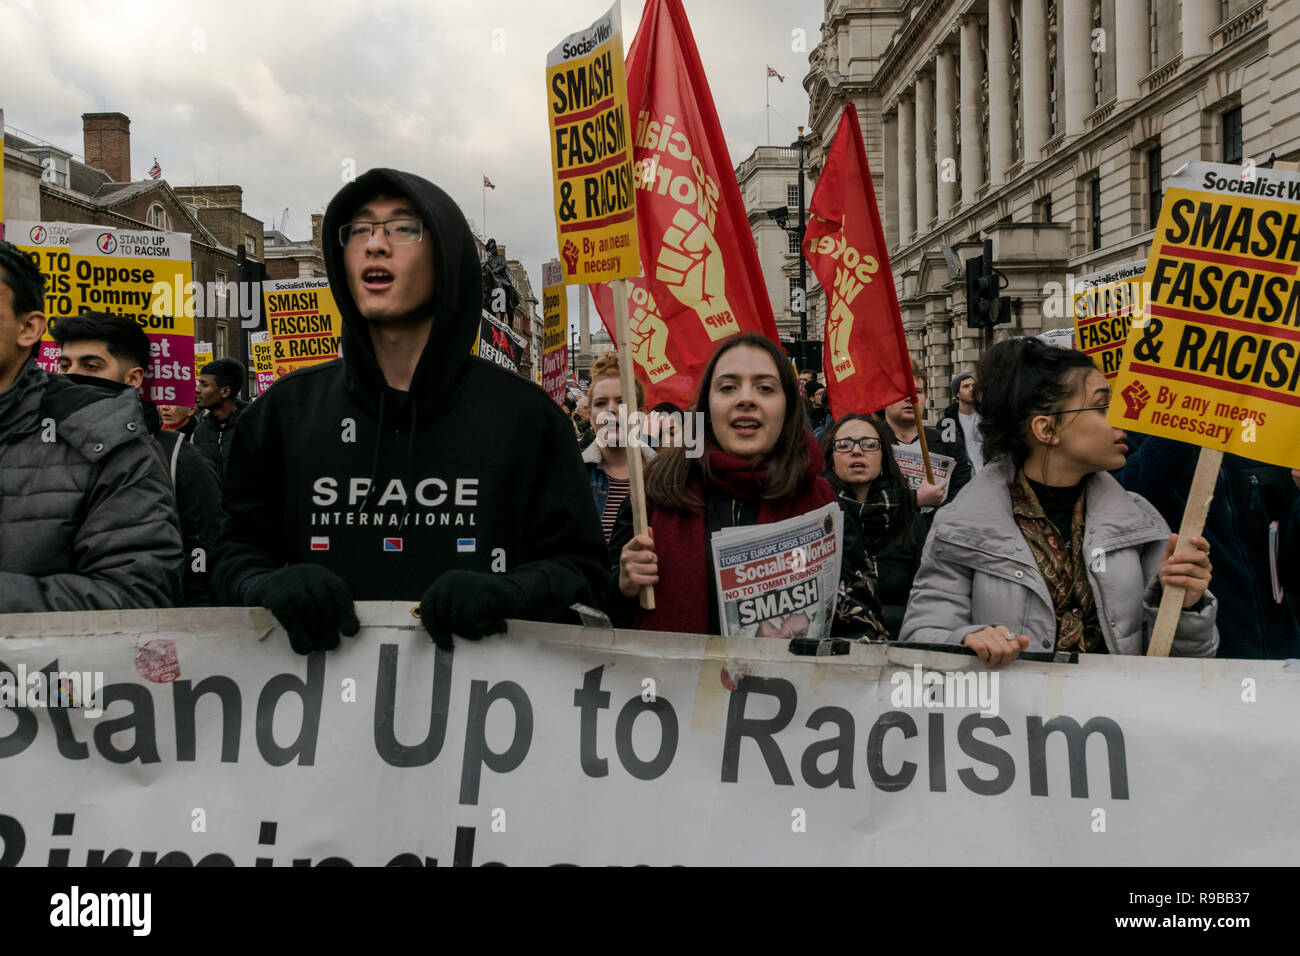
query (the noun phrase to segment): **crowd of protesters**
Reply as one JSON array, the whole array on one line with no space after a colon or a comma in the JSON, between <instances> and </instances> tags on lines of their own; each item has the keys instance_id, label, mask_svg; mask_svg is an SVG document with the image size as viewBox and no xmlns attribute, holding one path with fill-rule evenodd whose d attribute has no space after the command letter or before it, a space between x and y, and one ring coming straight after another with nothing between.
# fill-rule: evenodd
<instances>
[{"instance_id":1,"label":"crowd of protesters","mask_svg":"<svg viewBox=\"0 0 1300 956\"><path fill-rule=\"evenodd\" d=\"M603 609L616 625L682 633L717 634L719 626L709 535L724 528L780 521L838 502L845 516L842 570L832 633L866 639L967 646L992 667L1026 652L1144 654L1164 587L1184 589L1172 653L1184 656L1300 658L1300 472L1225 455L1203 535L1180 542L1175 535L1199 449L1173 441L1129 435L1106 424L1110 385L1087 355L1027 336L989 347L977 370L952 377L952 403L927 425L924 375L913 366L915 394L882 408L831 409L826 387L811 370L797 374L777 345L754 333L722 341L703 372L692 407L655 406L633 448L620 441L620 415L646 411L642 386L625 396L615 356L596 362L587 392L557 405L537 387L469 354L479 320L481 281L472 233L454 202L437 186L409 173L378 168L343 187L324 214L323 253L342 318L343 358L289 375L251 404L240 398L247 372L235 359L221 358L198 370L195 409L153 405L139 392L150 363L150 342L134 320L105 312L62 318L52 327L64 375L46 373L35 361L46 326L43 277L30 257L0 241L0 613L215 604L269 607L299 653L330 649L358 631L356 600L418 600L422 623L440 646L504 631L507 618L576 623L575 604ZM952 460L945 478L909 482L895 452L922 449ZM649 528L634 534L630 491L633 454L643 467ZM681 433L683 413L701 421L702 446L692 455ZM660 595L654 610L637 603L645 585Z\"/></svg>"}]
</instances>

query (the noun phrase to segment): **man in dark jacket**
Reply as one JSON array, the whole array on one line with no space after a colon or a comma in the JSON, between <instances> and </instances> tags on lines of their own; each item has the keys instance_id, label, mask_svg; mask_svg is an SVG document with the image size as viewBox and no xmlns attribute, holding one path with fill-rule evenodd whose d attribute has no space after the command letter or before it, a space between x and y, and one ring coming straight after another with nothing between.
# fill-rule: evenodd
<instances>
[{"instance_id":1,"label":"man in dark jacket","mask_svg":"<svg viewBox=\"0 0 1300 956\"><path fill-rule=\"evenodd\" d=\"M229 460L233 431L249 404L238 397L246 378L246 370L240 361L230 358L222 358L206 364L201 370L196 383L196 403L204 412L194 430L190 440L213 461L219 475L223 477Z\"/></svg>"},{"instance_id":2,"label":"man in dark jacket","mask_svg":"<svg viewBox=\"0 0 1300 956\"><path fill-rule=\"evenodd\" d=\"M960 439L970 461L972 478L984 467L983 452L983 440L979 428L980 417L974 403L975 375L966 371L952 376L950 387L953 400L943 412L938 425L941 437L949 441Z\"/></svg>"},{"instance_id":3,"label":"man in dark jacket","mask_svg":"<svg viewBox=\"0 0 1300 956\"><path fill-rule=\"evenodd\" d=\"M1300 624L1287 601L1300 599L1300 491L1290 470L1225 453L1203 530L1214 564L1213 592L1221 605L1216 620L1220 638L1218 657L1258 659L1300 658ZM1199 452L1196 446L1164 438L1128 433L1132 449L1123 468L1112 473L1126 490L1140 494L1155 507L1172 529L1180 526Z\"/></svg>"},{"instance_id":4,"label":"man in dark jacket","mask_svg":"<svg viewBox=\"0 0 1300 956\"><path fill-rule=\"evenodd\" d=\"M179 432L162 429L160 414L153 403L141 398L144 419L148 430L161 447L178 505L184 553L184 602L191 606L210 605L208 563L215 555L215 545L222 521L220 484L213 463ZM140 389L151 364L151 345L145 332L135 321L124 315L89 312L60 319L51 333L61 347L60 368L75 381L104 385L112 395L123 389Z\"/></svg>"},{"instance_id":5,"label":"man in dark jacket","mask_svg":"<svg viewBox=\"0 0 1300 956\"><path fill-rule=\"evenodd\" d=\"M953 466L947 482L942 485L925 482L915 492L919 508L931 508L952 500L971 479L971 467L960 434L949 441L933 426L924 426L928 449L932 455L944 455L953 459ZM896 444L919 451L919 427L923 424L922 411L925 406L926 385L921 374L914 368L915 380L914 385L918 398L915 404L908 398L888 406L881 416L887 427L887 439L891 445Z\"/></svg>"},{"instance_id":6,"label":"man in dark jacket","mask_svg":"<svg viewBox=\"0 0 1300 956\"><path fill-rule=\"evenodd\" d=\"M0 241L0 613L165 607L173 606L181 594L181 538L175 516L175 502L158 445L149 439L138 398L132 389L107 396L102 388L47 374L33 358L47 321L42 308L44 279L32 261L11 244Z\"/></svg>"},{"instance_id":7,"label":"man in dark jacket","mask_svg":"<svg viewBox=\"0 0 1300 956\"><path fill-rule=\"evenodd\" d=\"M225 487L228 522L215 572L217 596L230 604L264 604L278 617L298 652L337 647L340 633L357 633L354 600L419 600L421 620L440 646L450 648L452 633L471 639L502 631L507 618L578 621L568 608L576 602L595 603L607 563L605 543L570 426L556 404L531 383L469 353L480 322L481 280L474 240L462 213L441 189L416 175L376 168L346 186L331 200L323 222L323 252L342 321L342 358L293 373L278 382L245 413L235 435Z\"/></svg>"}]
</instances>

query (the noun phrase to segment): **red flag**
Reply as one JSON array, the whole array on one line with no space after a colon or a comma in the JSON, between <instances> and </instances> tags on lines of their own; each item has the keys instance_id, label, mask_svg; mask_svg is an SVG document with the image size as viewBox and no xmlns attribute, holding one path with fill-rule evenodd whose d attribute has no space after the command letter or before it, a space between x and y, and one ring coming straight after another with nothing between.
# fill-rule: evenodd
<instances>
[{"instance_id":1,"label":"red flag","mask_svg":"<svg viewBox=\"0 0 1300 956\"><path fill-rule=\"evenodd\" d=\"M637 377L647 384L647 404L670 401L684 408L693 402L698 379L720 340L742 331L760 331L775 342L779 340L755 245L708 84L680 0L648 0L625 65L630 109L635 117L634 167L642 276L627 280L632 353ZM592 295L611 338L616 334L611 287L592 284Z\"/></svg>"},{"instance_id":2,"label":"red flag","mask_svg":"<svg viewBox=\"0 0 1300 956\"><path fill-rule=\"evenodd\" d=\"M823 350L823 364L832 414L873 413L901 399L915 396L914 380L886 245L855 106L850 102L843 114L812 198L802 251L827 293L828 307Z\"/></svg>"}]
</instances>

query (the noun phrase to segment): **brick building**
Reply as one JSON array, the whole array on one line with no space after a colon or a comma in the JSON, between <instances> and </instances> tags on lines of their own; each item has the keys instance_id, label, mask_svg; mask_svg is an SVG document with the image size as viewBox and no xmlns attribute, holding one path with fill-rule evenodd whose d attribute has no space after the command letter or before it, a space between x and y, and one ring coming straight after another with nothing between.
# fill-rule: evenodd
<instances>
[{"instance_id":1,"label":"brick building","mask_svg":"<svg viewBox=\"0 0 1300 956\"><path fill-rule=\"evenodd\" d=\"M130 119L120 112L83 114L84 160L77 160L69 150L5 132L6 218L69 222L124 228L147 228L190 234L194 281L215 294L205 298L204 315L196 318L196 340L214 342L214 355L241 356L239 302L232 284L237 282L237 245L247 243L249 258L257 258L261 251L262 222L242 212L242 191L239 186L173 187L164 179L131 179Z\"/></svg>"}]
</instances>

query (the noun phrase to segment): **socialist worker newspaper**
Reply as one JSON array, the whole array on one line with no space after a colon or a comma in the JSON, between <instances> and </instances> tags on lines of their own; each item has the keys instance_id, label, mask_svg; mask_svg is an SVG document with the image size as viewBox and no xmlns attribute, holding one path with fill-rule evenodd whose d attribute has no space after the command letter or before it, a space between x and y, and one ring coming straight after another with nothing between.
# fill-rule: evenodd
<instances>
[{"instance_id":1,"label":"socialist worker newspaper","mask_svg":"<svg viewBox=\"0 0 1300 956\"><path fill-rule=\"evenodd\" d=\"M776 523L723 529L710 536L722 635L728 637L829 637L838 591L843 549L843 512L834 502L818 510Z\"/></svg>"}]
</instances>

